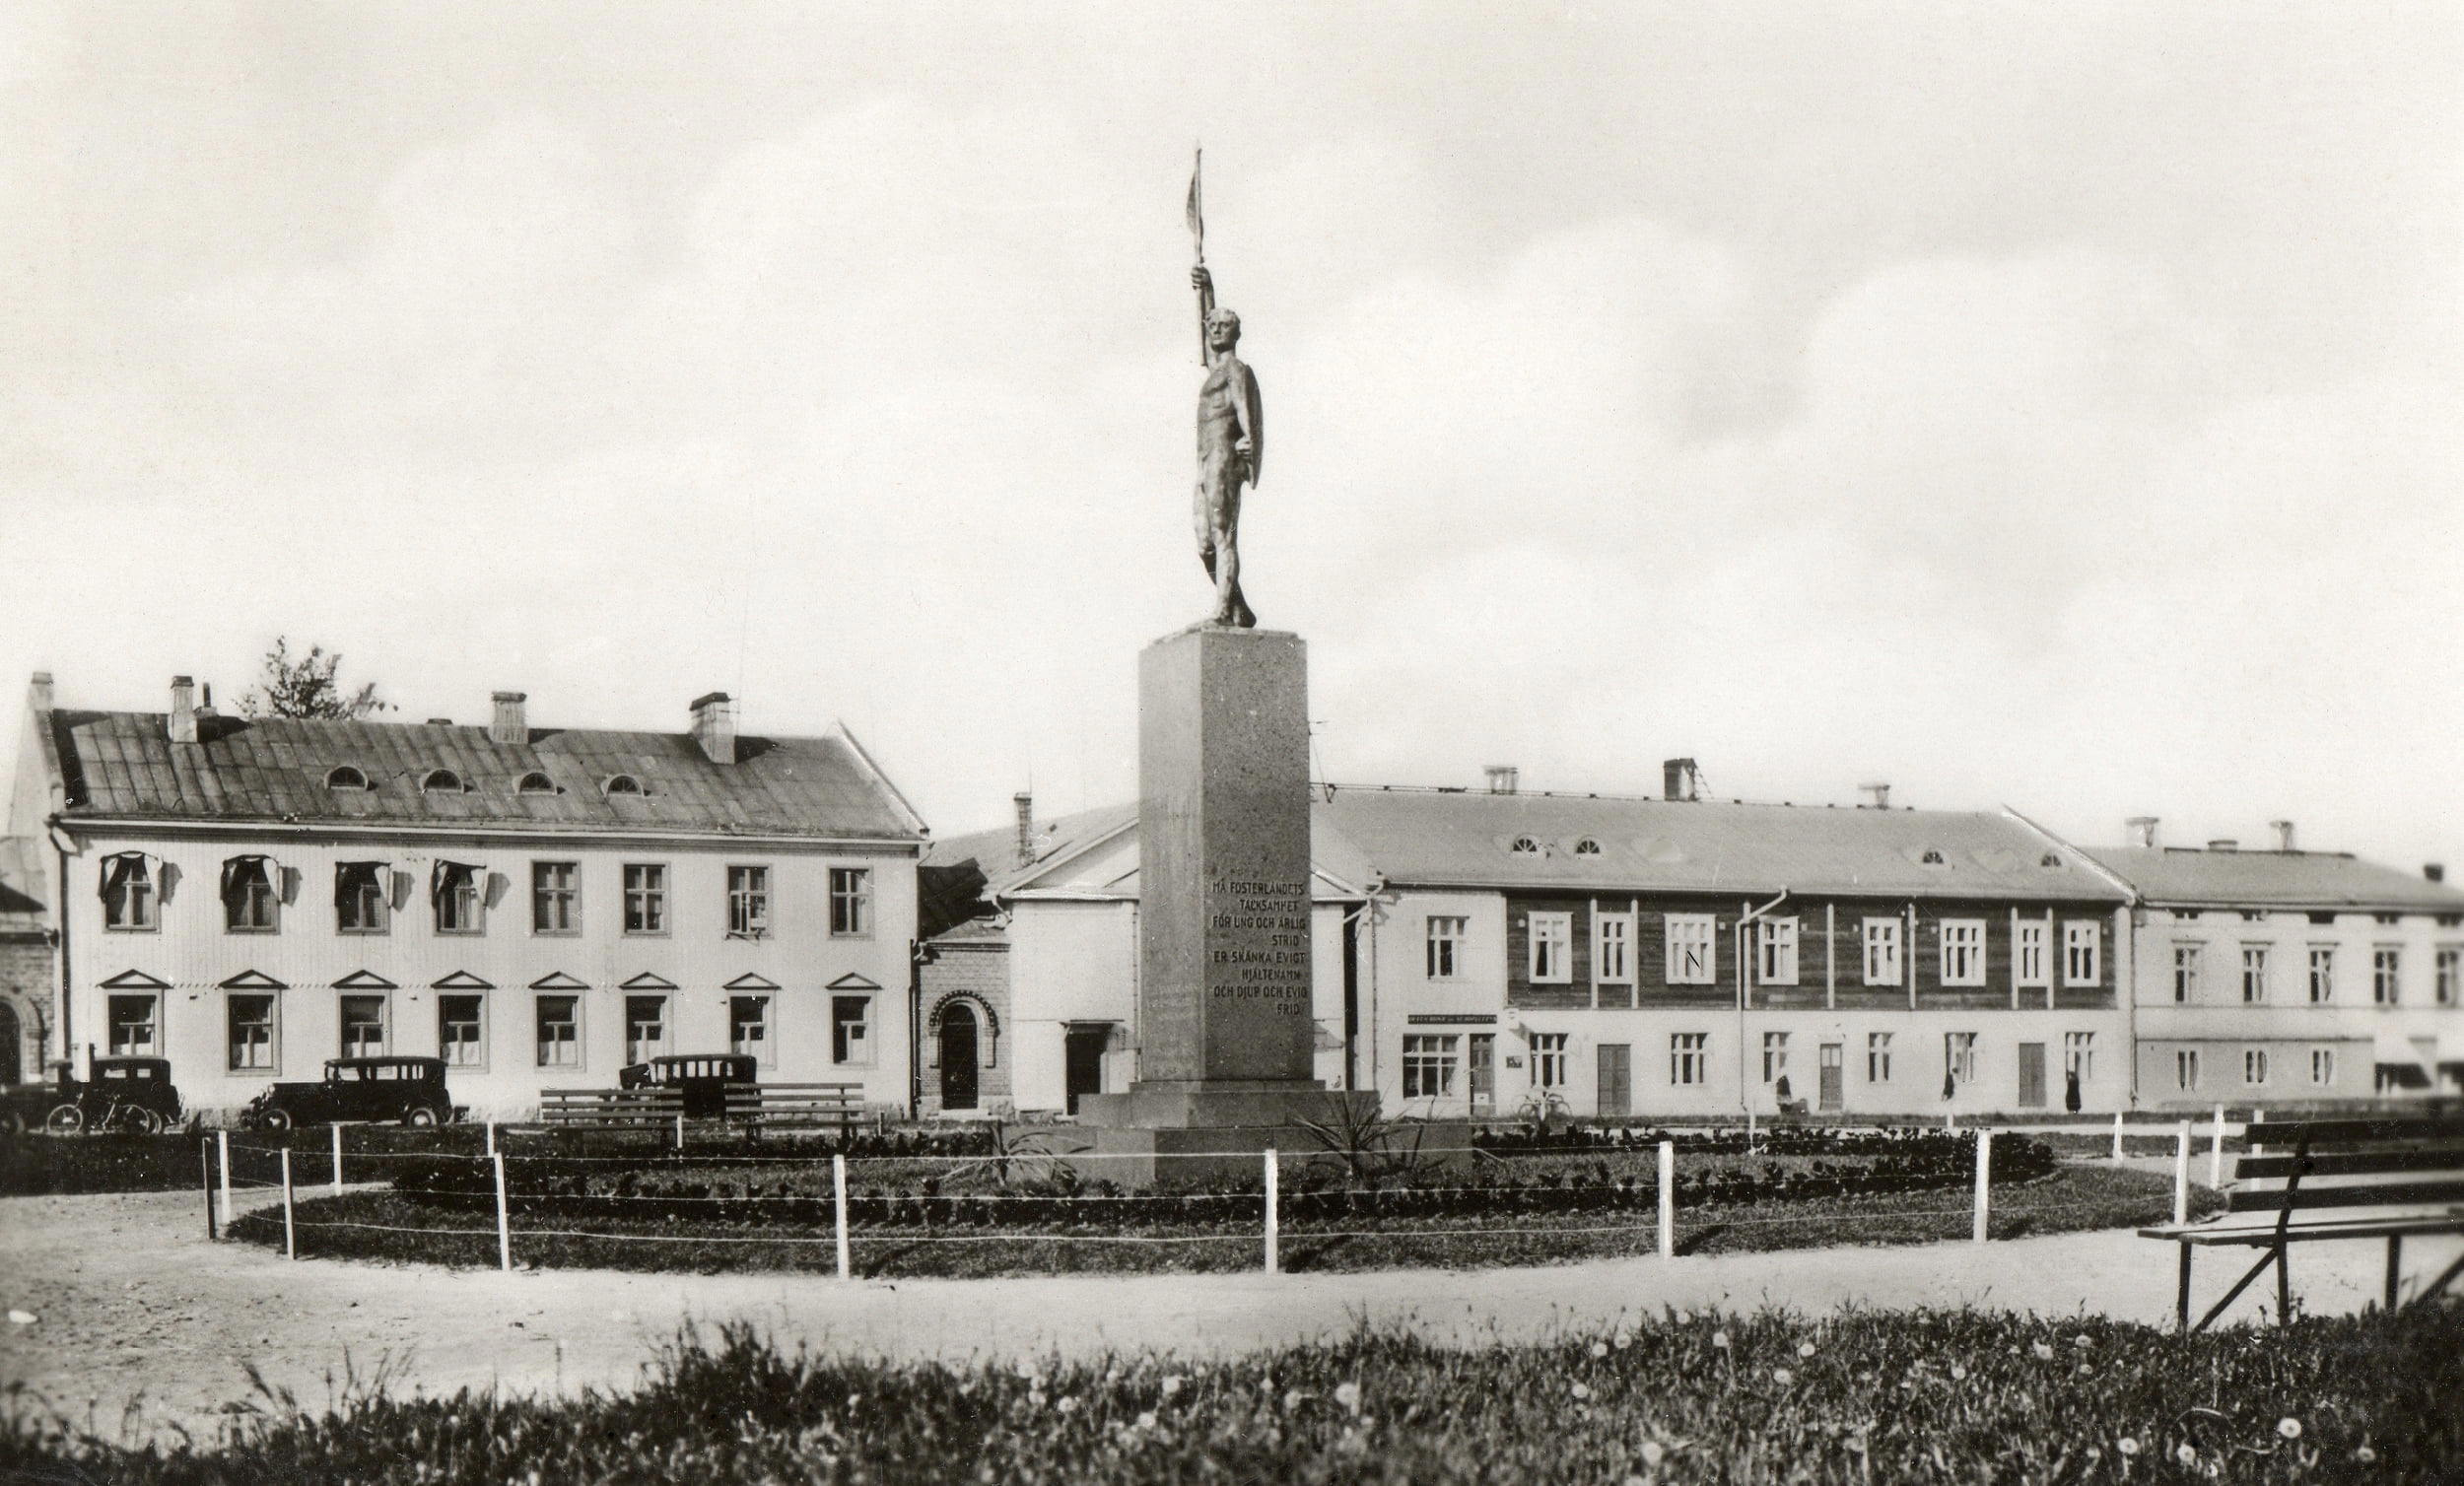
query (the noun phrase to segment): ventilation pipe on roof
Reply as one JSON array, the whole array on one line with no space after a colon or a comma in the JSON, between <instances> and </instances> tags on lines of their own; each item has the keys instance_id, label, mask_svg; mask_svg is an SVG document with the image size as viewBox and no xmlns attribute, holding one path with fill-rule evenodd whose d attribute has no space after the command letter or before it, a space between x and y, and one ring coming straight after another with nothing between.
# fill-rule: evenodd
<instances>
[{"instance_id":1,"label":"ventilation pipe on roof","mask_svg":"<svg viewBox=\"0 0 2464 1486\"><path fill-rule=\"evenodd\" d=\"M2145 848L2156 848L2158 844L2159 818L2153 816L2134 816L2126 820L2126 832L2133 844Z\"/></svg>"},{"instance_id":2,"label":"ventilation pipe on roof","mask_svg":"<svg viewBox=\"0 0 2464 1486\"><path fill-rule=\"evenodd\" d=\"M1509 795L1519 792L1519 767L1510 765L1490 765L1483 768L1487 790L1490 794Z\"/></svg>"},{"instance_id":3,"label":"ventilation pipe on roof","mask_svg":"<svg viewBox=\"0 0 2464 1486\"><path fill-rule=\"evenodd\" d=\"M1868 804L1874 809L1887 809L1889 805L1889 792L1891 787L1888 782L1877 781L1859 784L1858 788L1868 795Z\"/></svg>"},{"instance_id":4,"label":"ventilation pipe on roof","mask_svg":"<svg viewBox=\"0 0 2464 1486\"><path fill-rule=\"evenodd\" d=\"M735 707L727 693L713 692L695 700L691 705L692 733L708 757L715 763L730 766L738 761Z\"/></svg>"},{"instance_id":5,"label":"ventilation pipe on roof","mask_svg":"<svg viewBox=\"0 0 2464 1486\"><path fill-rule=\"evenodd\" d=\"M28 708L34 711L51 710L54 707L53 677L48 671L35 671L32 676L28 696Z\"/></svg>"},{"instance_id":6,"label":"ventilation pipe on roof","mask_svg":"<svg viewBox=\"0 0 2464 1486\"><path fill-rule=\"evenodd\" d=\"M2443 863L2432 862L2424 864L2423 871L2426 880L2432 883L2443 883L2445 879L2445 869Z\"/></svg>"},{"instance_id":7,"label":"ventilation pipe on roof","mask_svg":"<svg viewBox=\"0 0 2464 1486\"><path fill-rule=\"evenodd\" d=\"M526 693L508 691L492 692L492 719L488 734L492 743L504 746L520 746L528 742L525 706Z\"/></svg>"},{"instance_id":8,"label":"ventilation pipe on roof","mask_svg":"<svg viewBox=\"0 0 2464 1486\"><path fill-rule=\"evenodd\" d=\"M1014 848L1015 866L1022 867L1031 864L1035 857L1033 816L1033 797L1031 792L1020 791L1013 796L1015 816L1015 840Z\"/></svg>"},{"instance_id":9,"label":"ventilation pipe on roof","mask_svg":"<svg viewBox=\"0 0 2464 1486\"><path fill-rule=\"evenodd\" d=\"M1672 801L1694 801L1699 799L1700 775L1695 761L1691 758L1677 758L1664 761L1664 799Z\"/></svg>"},{"instance_id":10,"label":"ventilation pipe on roof","mask_svg":"<svg viewBox=\"0 0 2464 1486\"><path fill-rule=\"evenodd\" d=\"M2295 850L2295 823L2288 819L2280 819L2269 822L2270 826L2277 836L2277 849L2282 852L2292 852Z\"/></svg>"},{"instance_id":11,"label":"ventilation pipe on roof","mask_svg":"<svg viewBox=\"0 0 2464 1486\"><path fill-rule=\"evenodd\" d=\"M196 710L199 718L212 718L219 715L213 702L211 683L203 683L200 689L201 699Z\"/></svg>"},{"instance_id":12,"label":"ventilation pipe on roof","mask_svg":"<svg viewBox=\"0 0 2464 1486\"><path fill-rule=\"evenodd\" d=\"M2238 842L2234 839L2212 839L2207 844L2207 848L2212 851L2225 852L2236 851L2238 847Z\"/></svg>"},{"instance_id":13,"label":"ventilation pipe on roof","mask_svg":"<svg viewBox=\"0 0 2464 1486\"><path fill-rule=\"evenodd\" d=\"M169 740L175 744L196 744L199 740L197 714L194 702L192 677L175 674L171 683L171 709L167 724Z\"/></svg>"}]
</instances>

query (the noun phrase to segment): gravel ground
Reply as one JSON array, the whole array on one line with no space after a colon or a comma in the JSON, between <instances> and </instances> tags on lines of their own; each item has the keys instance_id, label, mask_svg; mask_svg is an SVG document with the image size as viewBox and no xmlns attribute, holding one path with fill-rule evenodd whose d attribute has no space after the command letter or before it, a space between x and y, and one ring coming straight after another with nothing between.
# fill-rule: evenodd
<instances>
[{"instance_id":1,"label":"gravel ground","mask_svg":"<svg viewBox=\"0 0 2464 1486\"><path fill-rule=\"evenodd\" d=\"M630 1385L652 1348L684 1322L749 1318L789 1343L892 1357L957 1359L1124 1348L1219 1355L1324 1337L1360 1323L1403 1325L1454 1345L1529 1337L1663 1307L1788 1305L1802 1310L1971 1303L2043 1314L2096 1313L2156 1324L2170 1323L2174 1250L2120 1231L1992 1243L1612 1260L1514 1270L854 1282L804 1276L621 1274L590 1271L480 1272L311 1259L292 1263L256 1245L209 1244L193 1192L0 1198L0 1306L36 1318L0 1320L0 1379L110 1436L158 1437L180 1428L205 1433L252 1395L247 1367L320 1410L346 1369L393 1368L398 1391L449 1392L465 1385L566 1390ZM2384 1247L2344 1242L2294 1250L2294 1289L2311 1314L2354 1312L2377 1296ZM2453 1260L2464 1241L2415 1241L2406 1248L2406 1274L2425 1277ZM2223 1292L2239 1254L2202 1254L2200 1304ZM2272 1283L2252 1287L2231 1315L2247 1318Z\"/></svg>"}]
</instances>

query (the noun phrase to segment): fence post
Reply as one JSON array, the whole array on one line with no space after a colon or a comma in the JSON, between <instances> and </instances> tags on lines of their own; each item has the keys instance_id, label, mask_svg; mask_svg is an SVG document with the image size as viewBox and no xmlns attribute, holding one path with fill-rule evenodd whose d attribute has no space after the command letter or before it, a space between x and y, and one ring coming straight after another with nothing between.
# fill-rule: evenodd
<instances>
[{"instance_id":1,"label":"fence post","mask_svg":"<svg viewBox=\"0 0 2464 1486\"><path fill-rule=\"evenodd\" d=\"M852 1259L848 1213L847 1173L846 1159L844 1153L835 1153L832 1158L834 1195L837 1276L843 1280L852 1278Z\"/></svg>"},{"instance_id":2,"label":"fence post","mask_svg":"<svg viewBox=\"0 0 2464 1486\"><path fill-rule=\"evenodd\" d=\"M685 1116L680 1111L674 1117L674 1149L681 1154L685 1146Z\"/></svg>"},{"instance_id":3,"label":"fence post","mask_svg":"<svg viewBox=\"0 0 2464 1486\"><path fill-rule=\"evenodd\" d=\"M2188 1208L2189 1165L2192 1140L2192 1121L2184 1119L2177 1125L2177 1140L2174 1179L2173 1222L2177 1225L2187 1222Z\"/></svg>"},{"instance_id":4,"label":"fence post","mask_svg":"<svg viewBox=\"0 0 2464 1486\"><path fill-rule=\"evenodd\" d=\"M2118 1110L2114 1114L2112 1143L2112 1159L2120 1163L2124 1158L2124 1117L2122 1112Z\"/></svg>"},{"instance_id":5,"label":"fence post","mask_svg":"<svg viewBox=\"0 0 2464 1486\"><path fill-rule=\"evenodd\" d=\"M230 1152L227 1129L217 1129L216 1134L222 1220L223 1225L227 1230L233 1220L233 1201L230 1171Z\"/></svg>"},{"instance_id":6,"label":"fence post","mask_svg":"<svg viewBox=\"0 0 2464 1486\"><path fill-rule=\"evenodd\" d=\"M334 1196L340 1196L343 1185L343 1131L340 1122L331 1125L332 1189Z\"/></svg>"},{"instance_id":7,"label":"fence post","mask_svg":"<svg viewBox=\"0 0 2464 1486\"><path fill-rule=\"evenodd\" d=\"M199 1147L207 1231L210 1243L219 1241L213 1178L213 1163L211 1146L201 1139Z\"/></svg>"},{"instance_id":8,"label":"fence post","mask_svg":"<svg viewBox=\"0 0 2464 1486\"><path fill-rule=\"evenodd\" d=\"M1271 1143L1264 1151L1265 1207L1264 1261L1265 1273L1271 1274L1279 1273L1279 1202L1277 1150Z\"/></svg>"},{"instance_id":9,"label":"fence post","mask_svg":"<svg viewBox=\"0 0 2464 1486\"><path fill-rule=\"evenodd\" d=\"M1980 1127L1976 1133L1976 1150L1974 1183L1974 1205L1972 1241L1979 1244L1988 1242L1989 1232L1991 1152L1994 1131Z\"/></svg>"},{"instance_id":10,"label":"fence post","mask_svg":"<svg viewBox=\"0 0 2464 1486\"><path fill-rule=\"evenodd\" d=\"M510 1218L505 1158L502 1152L491 1152L494 1170L501 1270L511 1272L510 1233Z\"/></svg>"},{"instance_id":11,"label":"fence post","mask_svg":"<svg viewBox=\"0 0 2464 1486\"><path fill-rule=\"evenodd\" d=\"M286 1146L280 1151L286 1259L297 1259L291 1150Z\"/></svg>"},{"instance_id":12,"label":"fence post","mask_svg":"<svg viewBox=\"0 0 2464 1486\"><path fill-rule=\"evenodd\" d=\"M492 1158L498 1156L498 1151L495 1121L492 1117L486 1121L485 1138L485 1153Z\"/></svg>"},{"instance_id":13,"label":"fence post","mask_svg":"<svg viewBox=\"0 0 2464 1486\"><path fill-rule=\"evenodd\" d=\"M2220 1189L2223 1185L2223 1148L2224 1116L2224 1107L2220 1104L2215 1109L2210 1147L2210 1186Z\"/></svg>"},{"instance_id":14,"label":"fence post","mask_svg":"<svg viewBox=\"0 0 2464 1486\"><path fill-rule=\"evenodd\" d=\"M1674 1142L1664 1139L1658 1145L1659 1253L1662 1258L1674 1257Z\"/></svg>"}]
</instances>

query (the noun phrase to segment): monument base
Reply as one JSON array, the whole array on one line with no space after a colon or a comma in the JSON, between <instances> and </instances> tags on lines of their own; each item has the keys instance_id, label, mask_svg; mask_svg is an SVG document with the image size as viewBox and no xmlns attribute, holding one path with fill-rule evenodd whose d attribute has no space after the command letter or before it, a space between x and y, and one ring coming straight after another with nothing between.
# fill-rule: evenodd
<instances>
[{"instance_id":1,"label":"monument base","mask_svg":"<svg viewBox=\"0 0 2464 1486\"><path fill-rule=\"evenodd\" d=\"M1191 1185L1219 1181L1257 1180L1263 1175L1263 1152L1272 1145L1286 1182L1307 1171L1350 1177L1362 1166L1382 1170L1444 1170L1467 1164L1471 1126L1458 1122L1376 1123L1380 1097L1373 1091L1331 1091L1313 1083L1156 1082L1136 1082L1128 1093L1080 1096L1077 1120L1093 1138L1089 1150L1104 1158L1090 1174L1130 1186Z\"/></svg>"}]
</instances>

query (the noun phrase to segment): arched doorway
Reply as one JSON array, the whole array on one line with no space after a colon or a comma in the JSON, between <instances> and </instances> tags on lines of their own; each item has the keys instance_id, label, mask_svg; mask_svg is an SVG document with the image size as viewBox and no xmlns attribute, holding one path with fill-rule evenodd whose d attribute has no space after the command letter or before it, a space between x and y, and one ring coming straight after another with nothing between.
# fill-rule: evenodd
<instances>
[{"instance_id":1,"label":"arched doorway","mask_svg":"<svg viewBox=\"0 0 2464 1486\"><path fill-rule=\"evenodd\" d=\"M21 1022L14 1006L0 1000L0 1085L15 1085L24 1081L24 1070L22 1060L23 1037Z\"/></svg>"},{"instance_id":2,"label":"arched doorway","mask_svg":"<svg viewBox=\"0 0 2464 1486\"><path fill-rule=\"evenodd\" d=\"M938 1025L941 1107L946 1111L973 1110L978 1105L979 1031L975 1012L963 1002L952 1002L942 1010Z\"/></svg>"}]
</instances>

